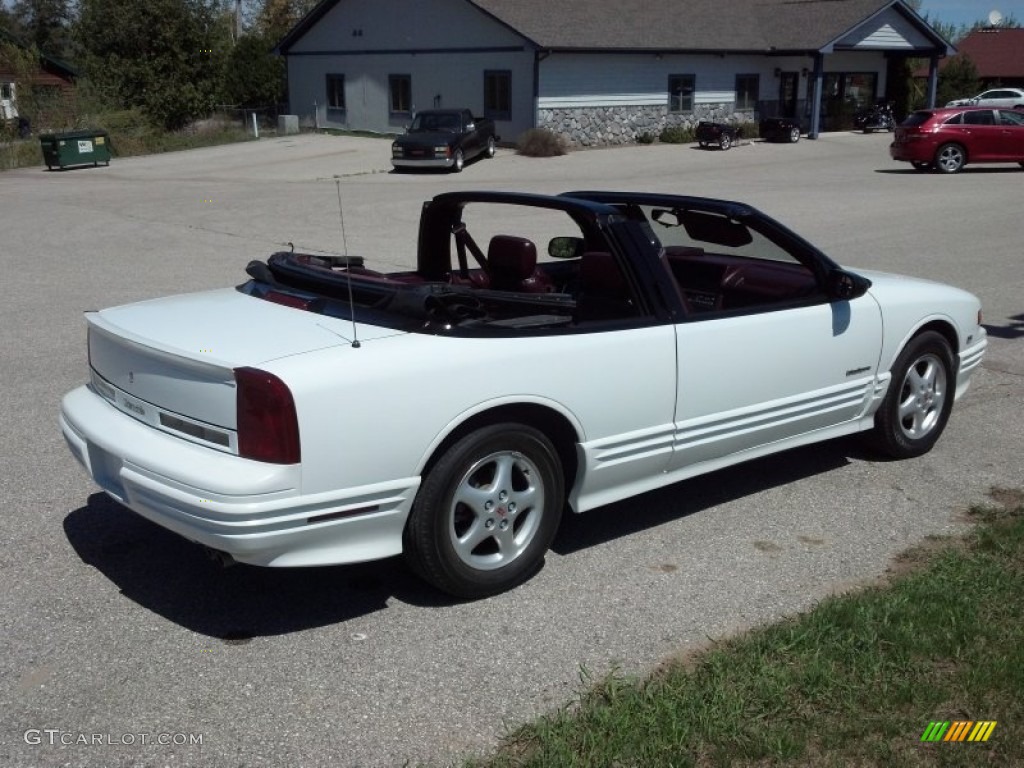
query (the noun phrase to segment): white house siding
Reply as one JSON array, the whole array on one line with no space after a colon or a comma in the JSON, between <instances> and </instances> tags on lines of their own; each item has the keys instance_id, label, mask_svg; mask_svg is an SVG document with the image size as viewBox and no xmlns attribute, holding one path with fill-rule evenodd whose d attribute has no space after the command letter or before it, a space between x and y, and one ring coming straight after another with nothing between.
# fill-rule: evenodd
<instances>
[{"instance_id":1,"label":"white house siding","mask_svg":"<svg viewBox=\"0 0 1024 768\"><path fill-rule=\"evenodd\" d=\"M930 41L901 14L890 7L880 14L843 37L834 44L838 48L855 48L861 50L886 50L903 51L927 47Z\"/></svg>"},{"instance_id":2,"label":"white house siding","mask_svg":"<svg viewBox=\"0 0 1024 768\"><path fill-rule=\"evenodd\" d=\"M341 1L288 50L289 107L307 123L315 122L318 126L386 132L400 132L410 116L390 114L389 75L410 75L414 109L435 107L470 108L475 115L483 114L484 70L506 70L511 72L512 106L510 119L495 122L502 139L512 139L533 124L533 51L523 38L461 0L436 0L428 4L414 0ZM344 74L346 110L341 114L326 109L326 75Z\"/></svg>"},{"instance_id":3,"label":"white house siding","mask_svg":"<svg viewBox=\"0 0 1024 768\"><path fill-rule=\"evenodd\" d=\"M735 110L735 77L741 74L759 75L759 102L775 103L779 95L779 80L775 73L776 69L799 72L814 66L810 57L772 57L751 55L601 54L559 53L542 60L539 76L538 124L564 136L580 146L632 143L644 135L656 136L665 128L671 126L693 127L700 120L743 122L758 119L756 112ZM670 75L695 75L694 109L691 113L669 113L668 79Z\"/></svg>"}]
</instances>

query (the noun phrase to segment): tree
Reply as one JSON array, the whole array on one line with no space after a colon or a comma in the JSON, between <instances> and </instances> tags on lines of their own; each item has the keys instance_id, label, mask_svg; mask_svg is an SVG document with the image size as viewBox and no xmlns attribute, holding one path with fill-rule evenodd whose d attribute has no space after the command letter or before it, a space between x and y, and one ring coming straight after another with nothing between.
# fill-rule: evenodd
<instances>
[{"instance_id":1,"label":"tree","mask_svg":"<svg viewBox=\"0 0 1024 768\"><path fill-rule=\"evenodd\" d=\"M215 0L148 0L144 4L133 0L80 0L80 14L77 29L86 75L101 88L113 90L125 106L139 107L152 119L169 129L178 128L195 118L209 113L217 101L230 42L230 29L220 3Z\"/></svg>"},{"instance_id":2,"label":"tree","mask_svg":"<svg viewBox=\"0 0 1024 768\"><path fill-rule=\"evenodd\" d=\"M967 54L958 54L950 59L948 63L938 75L936 104L943 105L952 100L972 96L980 90L980 86L977 69Z\"/></svg>"},{"instance_id":3,"label":"tree","mask_svg":"<svg viewBox=\"0 0 1024 768\"><path fill-rule=\"evenodd\" d=\"M17 0L12 7L12 13L28 42L35 45L39 50L52 56L65 57L70 54L70 26L72 17L69 0Z\"/></svg>"},{"instance_id":4,"label":"tree","mask_svg":"<svg viewBox=\"0 0 1024 768\"><path fill-rule=\"evenodd\" d=\"M255 27L256 31L278 42L317 4L317 0L262 0L259 4L255 19Z\"/></svg>"},{"instance_id":5,"label":"tree","mask_svg":"<svg viewBox=\"0 0 1024 768\"><path fill-rule=\"evenodd\" d=\"M235 45L228 57L224 72L223 95L226 102L245 107L259 107L280 103L284 90L285 68L283 59L271 51L278 40L266 34L251 33L242 37Z\"/></svg>"}]
</instances>

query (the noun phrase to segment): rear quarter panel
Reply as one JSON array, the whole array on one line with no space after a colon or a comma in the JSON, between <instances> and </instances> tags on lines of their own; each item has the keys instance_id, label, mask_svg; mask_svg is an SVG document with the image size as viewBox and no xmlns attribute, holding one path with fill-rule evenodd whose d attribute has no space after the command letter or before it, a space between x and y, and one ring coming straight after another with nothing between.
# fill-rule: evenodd
<instances>
[{"instance_id":1,"label":"rear quarter panel","mask_svg":"<svg viewBox=\"0 0 1024 768\"><path fill-rule=\"evenodd\" d=\"M652 428L671 429L676 389L674 329L668 325L615 331L557 336L509 338L457 338L411 334L366 342L358 349L348 346L277 360L265 367L287 382L296 400L303 454L303 493L313 493L419 475L434 450L449 433L470 416L497 405L526 402L548 405L572 422L581 442ZM635 472L658 472L668 462L671 447L635 463Z\"/></svg>"}]
</instances>

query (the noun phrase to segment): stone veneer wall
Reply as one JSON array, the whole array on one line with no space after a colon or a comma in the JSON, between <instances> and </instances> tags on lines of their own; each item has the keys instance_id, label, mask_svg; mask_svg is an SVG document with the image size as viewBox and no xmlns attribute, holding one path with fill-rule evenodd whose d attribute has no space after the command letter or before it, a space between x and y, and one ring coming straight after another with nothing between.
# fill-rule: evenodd
<instances>
[{"instance_id":1,"label":"stone veneer wall","mask_svg":"<svg viewBox=\"0 0 1024 768\"><path fill-rule=\"evenodd\" d=\"M635 143L641 135L646 134L656 138L665 127L695 128L699 121L708 120L718 122L743 123L753 120L753 112L737 112L732 102L713 104L699 104L689 113L669 113L666 106L629 106L539 109L538 126L564 136L574 145L587 147Z\"/></svg>"}]
</instances>

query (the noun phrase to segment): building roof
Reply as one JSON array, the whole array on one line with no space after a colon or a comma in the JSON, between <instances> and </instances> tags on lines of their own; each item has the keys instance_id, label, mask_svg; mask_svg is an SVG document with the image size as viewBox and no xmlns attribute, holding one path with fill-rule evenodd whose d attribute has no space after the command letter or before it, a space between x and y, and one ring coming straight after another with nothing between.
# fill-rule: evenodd
<instances>
[{"instance_id":1,"label":"building roof","mask_svg":"<svg viewBox=\"0 0 1024 768\"><path fill-rule=\"evenodd\" d=\"M891 7L908 18L931 38L942 54L949 46L902 0L684 0L465 0L543 50L617 51L754 52L805 52L822 50L845 33ZM276 47L283 54L341 0L322 0Z\"/></svg>"},{"instance_id":2,"label":"building roof","mask_svg":"<svg viewBox=\"0 0 1024 768\"><path fill-rule=\"evenodd\" d=\"M957 45L959 52L969 57L977 70L980 79L991 80L1002 78L1024 78L1024 28L991 27L973 31Z\"/></svg>"}]
</instances>

